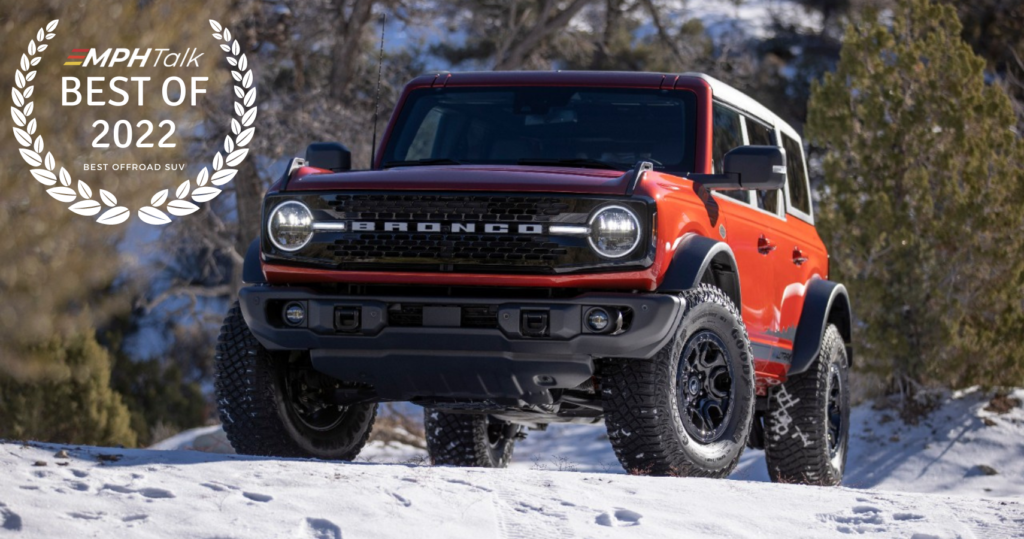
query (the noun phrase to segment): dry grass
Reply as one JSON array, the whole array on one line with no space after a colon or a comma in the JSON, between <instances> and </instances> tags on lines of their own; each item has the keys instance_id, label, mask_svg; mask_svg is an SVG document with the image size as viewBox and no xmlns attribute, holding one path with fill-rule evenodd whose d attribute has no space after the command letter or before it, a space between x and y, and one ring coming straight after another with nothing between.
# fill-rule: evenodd
<instances>
[{"instance_id":1,"label":"dry grass","mask_svg":"<svg viewBox=\"0 0 1024 539\"><path fill-rule=\"evenodd\" d=\"M422 449L426 449L425 435L421 419L398 411L390 402L381 406L369 441L379 441L387 444L392 443L403 444Z\"/></svg>"}]
</instances>

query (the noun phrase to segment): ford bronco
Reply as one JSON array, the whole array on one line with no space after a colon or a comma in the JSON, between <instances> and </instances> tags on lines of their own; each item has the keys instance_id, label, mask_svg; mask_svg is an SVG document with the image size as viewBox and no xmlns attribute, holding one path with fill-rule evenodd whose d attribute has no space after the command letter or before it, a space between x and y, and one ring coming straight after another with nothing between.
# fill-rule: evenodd
<instances>
[{"instance_id":1,"label":"ford bronco","mask_svg":"<svg viewBox=\"0 0 1024 539\"><path fill-rule=\"evenodd\" d=\"M369 170L352 171L350 153L339 143L311 143L304 159L296 158L264 198L262 231L245 256L243 287L223 326L217 349L217 393L221 420L234 449L245 454L351 460L367 442L379 402L406 401L424 406L428 452L434 464L495 467L508 465L516 440L551 423L603 423L623 468L636 474L723 477L733 470L745 446L764 448L770 475L776 481L835 485L843 476L849 424L847 373L852 360L850 303L844 286L829 280L828 254L816 231L801 138L787 123L743 93L706 75L597 72L432 73L405 86Z\"/></svg>"}]
</instances>

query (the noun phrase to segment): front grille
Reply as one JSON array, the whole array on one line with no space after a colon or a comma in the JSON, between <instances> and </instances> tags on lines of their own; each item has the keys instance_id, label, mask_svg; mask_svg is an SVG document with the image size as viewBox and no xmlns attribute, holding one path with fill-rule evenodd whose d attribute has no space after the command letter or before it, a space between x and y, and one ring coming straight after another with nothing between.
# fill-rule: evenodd
<instances>
[{"instance_id":1,"label":"front grille","mask_svg":"<svg viewBox=\"0 0 1024 539\"><path fill-rule=\"evenodd\" d=\"M386 220L390 219L418 221L439 220L487 222L548 222L568 212L571 206L562 199L550 197L456 195L383 194L353 194L337 195L328 203L342 219L367 220Z\"/></svg>"},{"instance_id":2,"label":"front grille","mask_svg":"<svg viewBox=\"0 0 1024 539\"><path fill-rule=\"evenodd\" d=\"M611 203L629 206L641 216L642 222L650 223L646 201L630 198L554 195L381 192L303 193L268 196L265 205L265 214L283 200L299 200L310 207L318 221L346 222L346 231L318 232L307 246L295 252L280 251L264 238L263 249L268 260L342 270L405 271L433 272L560 273L607 268L645 267L650 265L649 240L628 257L614 260L603 259L594 252L585 236L552 234L549 227L553 225L585 225L595 208ZM649 235L649 224L643 232Z\"/></svg>"}]
</instances>

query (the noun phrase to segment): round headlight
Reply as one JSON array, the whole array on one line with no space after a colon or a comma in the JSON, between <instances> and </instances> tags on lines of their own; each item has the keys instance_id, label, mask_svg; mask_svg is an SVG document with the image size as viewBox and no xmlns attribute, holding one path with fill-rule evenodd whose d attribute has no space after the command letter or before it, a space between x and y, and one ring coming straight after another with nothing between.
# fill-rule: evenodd
<instances>
[{"instance_id":1,"label":"round headlight","mask_svg":"<svg viewBox=\"0 0 1024 539\"><path fill-rule=\"evenodd\" d=\"M640 242L641 234L639 220L634 212L622 206L606 206L595 213L590 220L591 233L589 239L592 248L600 255L609 258L619 258L627 255L633 251Z\"/></svg>"},{"instance_id":2,"label":"round headlight","mask_svg":"<svg viewBox=\"0 0 1024 539\"><path fill-rule=\"evenodd\" d=\"M306 245L312 237L313 233L312 225L313 217L309 208L300 202L294 201L287 201L274 208L269 217L267 227L269 237L274 246L284 251L296 251Z\"/></svg>"}]
</instances>

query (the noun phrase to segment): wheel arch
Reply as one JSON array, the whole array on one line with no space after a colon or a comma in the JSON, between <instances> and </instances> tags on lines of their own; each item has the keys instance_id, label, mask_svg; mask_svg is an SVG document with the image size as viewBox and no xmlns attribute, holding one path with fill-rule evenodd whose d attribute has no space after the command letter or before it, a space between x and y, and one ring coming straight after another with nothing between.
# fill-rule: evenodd
<instances>
[{"instance_id":1,"label":"wheel arch","mask_svg":"<svg viewBox=\"0 0 1024 539\"><path fill-rule=\"evenodd\" d=\"M684 235L680 241L664 278L657 291L661 293L679 293L693 288L703 283L716 285L732 300L738 309L742 309L740 280L735 257L732 250L728 244L692 232Z\"/></svg>"},{"instance_id":2,"label":"wheel arch","mask_svg":"<svg viewBox=\"0 0 1024 539\"><path fill-rule=\"evenodd\" d=\"M852 338L852 311L848 292L843 284L821 279L813 279L806 288L803 308L794 341L792 360L788 375L805 373L817 358L825 332L829 324L836 325L844 341L848 360L852 367L853 361Z\"/></svg>"},{"instance_id":3,"label":"wheel arch","mask_svg":"<svg viewBox=\"0 0 1024 539\"><path fill-rule=\"evenodd\" d=\"M262 265L260 257L260 237L256 237L250 244L246 252L243 264L242 281L247 284L260 284L268 282L262 269Z\"/></svg>"}]
</instances>

